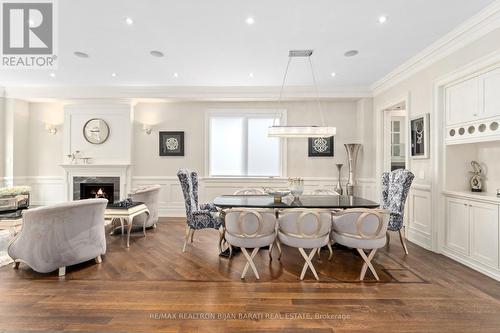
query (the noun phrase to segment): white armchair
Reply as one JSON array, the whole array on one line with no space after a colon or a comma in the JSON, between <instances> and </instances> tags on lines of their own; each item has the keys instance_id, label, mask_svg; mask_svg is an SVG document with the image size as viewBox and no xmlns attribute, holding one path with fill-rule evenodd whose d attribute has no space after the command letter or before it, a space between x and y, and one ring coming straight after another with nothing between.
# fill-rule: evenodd
<instances>
[{"instance_id":1,"label":"white armchair","mask_svg":"<svg viewBox=\"0 0 500 333\"><path fill-rule=\"evenodd\" d=\"M59 276L65 275L66 267L87 261L94 258L97 263L101 263L101 257L106 251L106 244L104 224L104 212L108 201L104 199L88 199L44 207L31 209L24 211L22 230L10 244L8 248L8 254L15 261L14 268L18 267L20 262L26 263L34 270L41 273L47 273L59 269Z\"/></svg>"},{"instance_id":2,"label":"white armchair","mask_svg":"<svg viewBox=\"0 0 500 333\"><path fill-rule=\"evenodd\" d=\"M134 202L142 202L146 205L148 209L150 214L142 214L133 218L133 225L139 225L142 227L144 224L144 220L146 220L145 227L147 228L152 227L156 228L156 224L158 221L159 213L158 215L159 203L159 195L161 187L160 185L150 185L138 189L133 192L129 195Z\"/></svg>"}]
</instances>

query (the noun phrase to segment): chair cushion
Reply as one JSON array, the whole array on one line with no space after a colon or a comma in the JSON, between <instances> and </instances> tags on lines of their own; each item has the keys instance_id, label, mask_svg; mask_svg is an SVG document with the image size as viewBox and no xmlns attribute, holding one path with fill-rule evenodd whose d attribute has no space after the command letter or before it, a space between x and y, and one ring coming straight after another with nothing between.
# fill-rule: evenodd
<instances>
[{"instance_id":1,"label":"chair cushion","mask_svg":"<svg viewBox=\"0 0 500 333\"><path fill-rule=\"evenodd\" d=\"M363 239L358 239L341 235L333 231L331 233L331 238L333 242L345 246L352 248L369 249L381 248L386 245L386 240L385 236L377 239L369 239L371 240Z\"/></svg>"},{"instance_id":2,"label":"chair cushion","mask_svg":"<svg viewBox=\"0 0 500 333\"><path fill-rule=\"evenodd\" d=\"M234 246L248 248L258 248L267 246L271 245L274 241L276 237L275 232L269 235L258 237L241 237L226 233L225 238L227 242Z\"/></svg>"},{"instance_id":3,"label":"chair cushion","mask_svg":"<svg viewBox=\"0 0 500 333\"><path fill-rule=\"evenodd\" d=\"M301 238L288 235L278 230L278 235L279 241L283 244L293 247L298 248L304 248L309 249L322 247L327 245L329 241L329 235L322 236L318 238Z\"/></svg>"}]
</instances>

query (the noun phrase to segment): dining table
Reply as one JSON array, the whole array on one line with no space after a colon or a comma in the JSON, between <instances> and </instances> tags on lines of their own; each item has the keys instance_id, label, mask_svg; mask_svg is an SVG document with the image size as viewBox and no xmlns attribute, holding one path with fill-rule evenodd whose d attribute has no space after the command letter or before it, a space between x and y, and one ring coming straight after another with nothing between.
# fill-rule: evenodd
<instances>
[{"instance_id":1,"label":"dining table","mask_svg":"<svg viewBox=\"0 0 500 333\"><path fill-rule=\"evenodd\" d=\"M363 198L355 196L331 195L302 195L296 199L291 196L286 196L280 201L275 200L273 196L267 195L222 195L215 198L213 202L215 206L223 210L225 209L238 207L243 208L261 208L278 209L301 208L329 209L333 210L338 209L365 208L377 208L381 205L376 202Z\"/></svg>"},{"instance_id":2,"label":"dining table","mask_svg":"<svg viewBox=\"0 0 500 333\"><path fill-rule=\"evenodd\" d=\"M297 208L323 209L334 210L340 210L356 208L366 208L370 209L377 208L381 205L376 202L363 198L355 196L331 195L302 195L296 199L291 196L284 197L280 200L276 200L272 195L222 195L215 198L213 202L216 207L222 210L224 216L224 210L232 208L276 209L281 210ZM229 257L229 250L227 249L220 253L220 257ZM233 247L233 253L238 251L239 249Z\"/></svg>"}]
</instances>

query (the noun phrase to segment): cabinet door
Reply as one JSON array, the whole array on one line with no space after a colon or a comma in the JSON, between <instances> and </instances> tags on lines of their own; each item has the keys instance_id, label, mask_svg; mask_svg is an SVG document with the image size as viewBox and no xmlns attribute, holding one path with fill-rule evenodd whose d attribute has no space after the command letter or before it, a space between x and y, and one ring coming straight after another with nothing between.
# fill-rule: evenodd
<instances>
[{"instance_id":1,"label":"cabinet door","mask_svg":"<svg viewBox=\"0 0 500 333\"><path fill-rule=\"evenodd\" d=\"M446 201L447 208L446 225L446 246L465 255L469 255L469 206L467 200L452 198L447 198Z\"/></svg>"},{"instance_id":2,"label":"cabinet door","mask_svg":"<svg viewBox=\"0 0 500 333\"><path fill-rule=\"evenodd\" d=\"M479 78L474 78L457 84L450 87L446 88L446 105L447 125L453 125L474 120L478 118L479 110Z\"/></svg>"},{"instance_id":3,"label":"cabinet door","mask_svg":"<svg viewBox=\"0 0 500 333\"><path fill-rule=\"evenodd\" d=\"M485 118L489 117L500 116L500 68L485 74L481 77L481 81L483 94L483 108L481 116Z\"/></svg>"},{"instance_id":4,"label":"cabinet door","mask_svg":"<svg viewBox=\"0 0 500 333\"><path fill-rule=\"evenodd\" d=\"M499 245L499 210L498 205L475 202L471 201L469 206L470 210L471 234L471 242L470 253L471 257L487 265L494 267L498 267Z\"/></svg>"}]
</instances>

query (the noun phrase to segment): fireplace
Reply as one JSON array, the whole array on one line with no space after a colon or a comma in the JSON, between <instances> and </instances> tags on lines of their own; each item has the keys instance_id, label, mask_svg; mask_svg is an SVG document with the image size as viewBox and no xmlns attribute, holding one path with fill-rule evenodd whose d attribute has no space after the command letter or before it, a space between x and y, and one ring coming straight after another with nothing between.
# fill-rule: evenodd
<instances>
[{"instance_id":1,"label":"fireplace","mask_svg":"<svg viewBox=\"0 0 500 333\"><path fill-rule=\"evenodd\" d=\"M114 183L80 183L80 199L104 198L108 200L111 205L114 201Z\"/></svg>"},{"instance_id":2,"label":"fireplace","mask_svg":"<svg viewBox=\"0 0 500 333\"><path fill-rule=\"evenodd\" d=\"M73 177L73 200L76 200L92 198L104 198L108 199L109 203L117 202L121 199L120 192L120 177L102 177L98 176L96 177Z\"/></svg>"}]
</instances>

